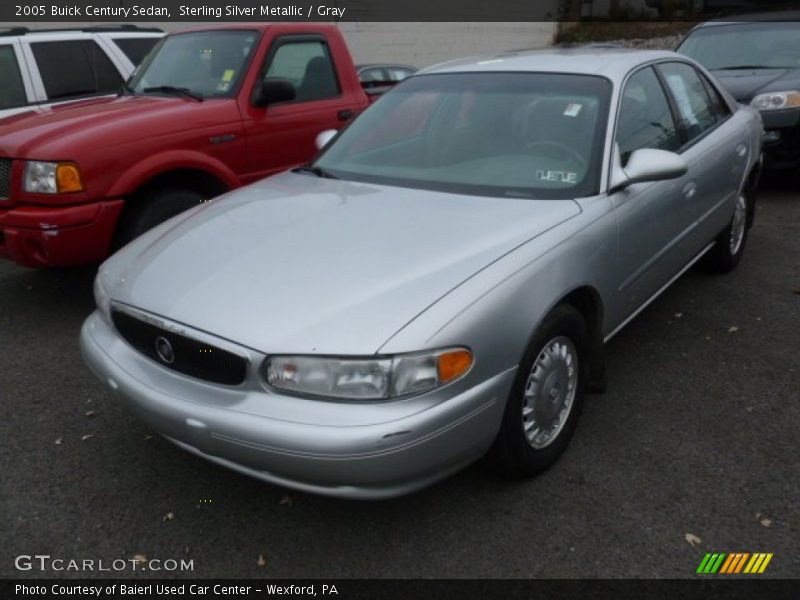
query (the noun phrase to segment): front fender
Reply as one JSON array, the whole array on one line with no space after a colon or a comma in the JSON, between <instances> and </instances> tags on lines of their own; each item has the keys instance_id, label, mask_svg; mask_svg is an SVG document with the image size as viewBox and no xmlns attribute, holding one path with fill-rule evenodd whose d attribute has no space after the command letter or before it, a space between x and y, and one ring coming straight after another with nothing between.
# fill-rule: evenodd
<instances>
[{"instance_id":1,"label":"front fender","mask_svg":"<svg viewBox=\"0 0 800 600\"><path fill-rule=\"evenodd\" d=\"M173 150L155 154L140 161L128 168L114 183L108 192L108 197L123 197L129 195L155 177L172 171L183 170L196 170L206 172L214 176L231 189L241 186L241 182L234 172L222 162L203 153L189 150Z\"/></svg>"}]
</instances>

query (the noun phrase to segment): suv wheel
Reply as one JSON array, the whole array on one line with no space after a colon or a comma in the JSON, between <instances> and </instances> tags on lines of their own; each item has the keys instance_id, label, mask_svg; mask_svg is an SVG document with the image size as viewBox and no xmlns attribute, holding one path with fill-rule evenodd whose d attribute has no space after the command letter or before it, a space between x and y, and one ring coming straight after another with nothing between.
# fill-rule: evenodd
<instances>
[{"instance_id":1,"label":"suv wheel","mask_svg":"<svg viewBox=\"0 0 800 600\"><path fill-rule=\"evenodd\" d=\"M164 221L204 202L207 198L198 192L191 190L175 188L168 188L153 192L145 197L135 199L129 211L123 213L117 232L114 247L118 249Z\"/></svg>"}]
</instances>

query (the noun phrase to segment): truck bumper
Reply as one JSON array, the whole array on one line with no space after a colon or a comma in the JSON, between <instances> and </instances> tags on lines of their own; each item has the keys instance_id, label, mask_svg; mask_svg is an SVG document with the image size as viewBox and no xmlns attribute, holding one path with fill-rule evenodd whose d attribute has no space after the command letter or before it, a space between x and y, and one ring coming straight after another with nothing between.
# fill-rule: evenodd
<instances>
[{"instance_id":1,"label":"truck bumper","mask_svg":"<svg viewBox=\"0 0 800 600\"><path fill-rule=\"evenodd\" d=\"M0 258L8 259L26 267L59 267L72 266L100 261L107 256L111 240L123 202L122 198L82 205L62 207L19 205L6 210L0 209Z\"/></svg>"}]
</instances>

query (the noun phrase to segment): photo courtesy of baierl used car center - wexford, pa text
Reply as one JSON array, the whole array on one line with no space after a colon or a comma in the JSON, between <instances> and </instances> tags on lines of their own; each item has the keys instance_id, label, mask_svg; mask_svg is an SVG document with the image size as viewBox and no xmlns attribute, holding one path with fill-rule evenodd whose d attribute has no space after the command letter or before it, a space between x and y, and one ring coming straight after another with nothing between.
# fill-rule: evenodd
<instances>
[{"instance_id":1,"label":"photo courtesy of baierl used car center - wexford, pa text","mask_svg":"<svg viewBox=\"0 0 800 600\"><path fill-rule=\"evenodd\" d=\"M89 0L34 2L0 4L0 444L2 448L0 598L263 598L280 595L339 597L611 597L795 598L800 574L798 438L800 423L800 2L609 0L436 4L356 0L326 4Z\"/></svg>"}]
</instances>

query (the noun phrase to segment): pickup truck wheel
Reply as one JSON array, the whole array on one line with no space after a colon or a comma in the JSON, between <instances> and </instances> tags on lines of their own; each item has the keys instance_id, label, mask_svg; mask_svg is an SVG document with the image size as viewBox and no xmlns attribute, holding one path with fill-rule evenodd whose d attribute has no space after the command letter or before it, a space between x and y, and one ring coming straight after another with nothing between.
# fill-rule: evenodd
<instances>
[{"instance_id":1,"label":"pickup truck wheel","mask_svg":"<svg viewBox=\"0 0 800 600\"><path fill-rule=\"evenodd\" d=\"M130 210L124 213L117 231L114 247L118 249L157 225L187 210L204 202L206 198L198 192L192 190L173 188L166 188L134 200Z\"/></svg>"},{"instance_id":2,"label":"pickup truck wheel","mask_svg":"<svg viewBox=\"0 0 800 600\"><path fill-rule=\"evenodd\" d=\"M488 458L504 475L516 478L530 477L552 465L565 450L576 428L588 375L588 363L590 335L584 319L576 309L568 305L559 305L548 315L534 336L520 364L515 382L509 396L500 430Z\"/></svg>"},{"instance_id":3,"label":"pickup truck wheel","mask_svg":"<svg viewBox=\"0 0 800 600\"><path fill-rule=\"evenodd\" d=\"M715 245L704 258L703 265L709 272L727 273L736 267L741 259L745 249L749 228L750 215L753 205L755 192L749 186L738 195L731 223L717 239Z\"/></svg>"}]
</instances>

